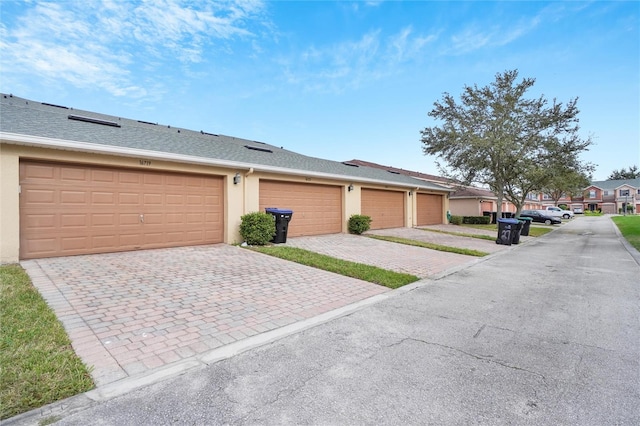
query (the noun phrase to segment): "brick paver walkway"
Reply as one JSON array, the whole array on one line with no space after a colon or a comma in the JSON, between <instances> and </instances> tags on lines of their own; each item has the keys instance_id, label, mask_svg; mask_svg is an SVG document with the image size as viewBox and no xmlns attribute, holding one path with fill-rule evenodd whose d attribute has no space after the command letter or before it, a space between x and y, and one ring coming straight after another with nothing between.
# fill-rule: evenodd
<instances>
[{"instance_id":1,"label":"brick paver walkway","mask_svg":"<svg viewBox=\"0 0 640 426\"><path fill-rule=\"evenodd\" d=\"M454 225L441 225L436 228L425 227L425 229L409 228L397 228L371 231L369 232L378 235L391 236L432 243L447 246L470 249L491 253L503 250L509 247L495 243L497 231L489 231L472 228L461 228ZM452 235L439 232L432 232L427 229L443 230L449 232L462 232L471 234L486 235L492 235L493 241L469 237ZM523 242L530 237L520 237L520 241ZM472 230L467 233L467 229ZM454 228L446 228L449 226Z\"/></svg>"},{"instance_id":2,"label":"brick paver walkway","mask_svg":"<svg viewBox=\"0 0 640 426\"><path fill-rule=\"evenodd\" d=\"M328 235L288 238L286 245L300 248L346 260L371 265L398 272L407 273L423 278L434 276L450 268L475 261L477 257L463 255L432 250L424 248L377 240L363 236L359 236L347 234ZM382 230L381 234L402 236L410 238L406 232L427 234L427 232L408 228L398 228L393 230Z\"/></svg>"},{"instance_id":3,"label":"brick paver walkway","mask_svg":"<svg viewBox=\"0 0 640 426\"><path fill-rule=\"evenodd\" d=\"M94 368L92 374L98 386L134 375L145 374L154 369L207 352L224 345L330 311L387 291L384 287L288 262L234 246L214 245L21 261L35 285L64 324L76 352L87 365Z\"/></svg>"}]
</instances>

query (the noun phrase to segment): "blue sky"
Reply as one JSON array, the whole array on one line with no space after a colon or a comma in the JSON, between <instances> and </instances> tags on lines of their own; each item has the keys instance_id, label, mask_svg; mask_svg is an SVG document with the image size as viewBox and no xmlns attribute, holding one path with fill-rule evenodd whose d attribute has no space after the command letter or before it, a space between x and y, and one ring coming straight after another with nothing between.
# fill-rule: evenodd
<instances>
[{"instance_id":1,"label":"blue sky","mask_svg":"<svg viewBox=\"0 0 640 426\"><path fill-rule=\"evenodd\" d=\"M457 97L465 85L488 85L500 71L519 69L520 76L537 79L530 95L565 101L578 96L582 137L593 137L594 145L582 158L598 165L593 179L602 181L612 170L640 164L640 1L549 2L407 2L387 1L317 2L259 1L228 2L161 0L140 1L72 0L50 2L0 0L0 91L40 101L119 116L266 142L310 156L342 161L355 158L438 175L433 158L423 156L419 130L435 124L427 114L446 91Z\"/></svg>"}]
</instances>

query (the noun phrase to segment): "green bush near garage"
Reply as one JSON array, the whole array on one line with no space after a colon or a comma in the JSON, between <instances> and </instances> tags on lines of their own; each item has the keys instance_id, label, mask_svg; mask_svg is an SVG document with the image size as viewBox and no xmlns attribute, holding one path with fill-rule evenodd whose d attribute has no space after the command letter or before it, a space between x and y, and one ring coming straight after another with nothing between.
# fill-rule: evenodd
<instances>
[{"instance_id":1,"label":"green bush near garage","mask_svg":"<svg viewBox=\"0 0 640 426\"><path fill-rule=\"evenodd\" d=\"M462 225L463 223L463 216L452 215L450 219L450 223L454 225Z\"/></svg>"},{"instance_id":2,"label":"green bush near garage","mask_svg":"<svg viewBox=\"0 0 640 426\"><path fill-rule=\"evenodd\" d=\"M485 225L490 224L491 220L491 216L463 216L462 221L463 224L483 224Z\"/></svg>"},{"instance_id":3,"label":"green bush near garage","mask_svg":"<svg viewBox=\"0 0 640 426\"><path fill-rule=\"evenodd\" d=\"M371 222L371 217L364 215L353 215L349 218L348 225L348 229L349 233L359 235L369 230Z\"/></svg>"},{"instance_id":4,"label":"green bush near garage","mask_svg":"<svg viewBox=\"0 0 640 426\"><path fill-rule=\"evenodd\" d=\"M262 212L253 212L241 216L240 234L245 242L249 245L265 245L272 240L276 233L276 228L274 216L270 214Z\"/></svg>"}]
</instances>

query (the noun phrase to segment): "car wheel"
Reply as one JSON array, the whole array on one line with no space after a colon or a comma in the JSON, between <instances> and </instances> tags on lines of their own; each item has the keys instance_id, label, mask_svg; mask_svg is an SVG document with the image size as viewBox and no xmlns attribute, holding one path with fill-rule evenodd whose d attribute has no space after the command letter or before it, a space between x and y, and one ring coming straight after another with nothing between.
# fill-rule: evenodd
<instances>
[{"instance_id":1,"label":"car wheel","mask_svg":"<svg viewBox=\"0 0 640 426\"><path fill-rule=\"evenodd\" d=\"M546 219L544 223L546 224L544 225L551 225L552 223L553 222L549 219Z\"/></svg>"},{"instance_id":2,"label":"car wheel","mask_svg":"<svg viewBox=\"0 0 640 426\"><path fill-rule=\"evenodd\" d=\"M563 217L565 219L569 219L570 217L570 215L568 214L564 214Z\"/></svg>"}]
</instances>

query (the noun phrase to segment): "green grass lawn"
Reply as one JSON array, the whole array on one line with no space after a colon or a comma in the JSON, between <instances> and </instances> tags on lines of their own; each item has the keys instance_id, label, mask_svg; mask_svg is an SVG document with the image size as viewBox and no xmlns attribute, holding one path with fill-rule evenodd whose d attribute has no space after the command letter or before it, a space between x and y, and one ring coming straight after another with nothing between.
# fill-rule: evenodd
<instances>
[{"instance_id":1,"label":"green grass lawn","mask_svg":"<svg viewBox=\"0 0 640 426\"><path fill-rule=\"evenodd\" d=\"M374 283L394 289L419 280L418 277L408 274L395 272L372 266L335 258L298 248L282 246L252 246L250 249L266 254L309 266Z\"/></svg>"},{"instance_id":2,"label":"green grass lawn","mask_svg":"<svg viewBox=\"0 0 640 426\"><path fill-rule=\"evenodd\" d=\"M94 386L90 373L72 349L70 341L62 325L31 283L29 277L19 265L5 265L0 268L0 419L5 419L42 406L89 390Z\"/></svg>"},{"instance_id":3,"label":"green grass lawn","mask_svg":"<svg viewBox=\"0 0 640 426\"><path fill-rule=\"evenodd\" d=\"M612 217L613 222L614 222L622 234L627 240L630 244L638 250L640 250L640 216L634 215L627 216L616 216Z\"/></svg>"},{"instance_id":4,"label":"green grass lawn","mask_svg":"<svg viewBox=\"0 0 640 426\"><path fill-rule=\"evenodd\" d=\"M423 228L416 228L423 231L439 233L451 235L467 237L486 240L495 241L496 237L487 235L477 234L465 232L463 230L459 232L451 231L446 231L437 229ZM497 232L497 227L496 230Z\"/></svg>"},{"instance_id":5,"label":"green grass lawn","mask_svg":"<svg viewBox=\"0 0 640 426\"><path fill-rule=\"evenodd\" d=\"M421 247L439 251L454 253L472 256L482 257L488 255L489 253L476 250L455 247L447 246L426 242L421 241L388 236L383 236L371 234L366 236L370 238L393 242L408 245ZM491 239L495 241L495 237Z\"/></svg>"}]
</instances>

